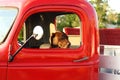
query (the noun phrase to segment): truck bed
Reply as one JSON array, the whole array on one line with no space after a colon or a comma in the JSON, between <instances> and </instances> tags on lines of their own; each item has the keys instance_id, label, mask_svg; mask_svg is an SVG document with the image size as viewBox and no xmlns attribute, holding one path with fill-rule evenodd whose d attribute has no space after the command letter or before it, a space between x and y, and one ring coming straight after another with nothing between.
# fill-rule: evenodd
<instances>
[{"instance_id":1,"label":"truck bed","mask_svg":"<svg viewBox=\"0 0 120 80\"><path fill-rule=\"evenodd\" d=\"M100 32L100 80L119 80L120 78L120 29L102 29L98 31Z\"/></svg>"}]
</instances>

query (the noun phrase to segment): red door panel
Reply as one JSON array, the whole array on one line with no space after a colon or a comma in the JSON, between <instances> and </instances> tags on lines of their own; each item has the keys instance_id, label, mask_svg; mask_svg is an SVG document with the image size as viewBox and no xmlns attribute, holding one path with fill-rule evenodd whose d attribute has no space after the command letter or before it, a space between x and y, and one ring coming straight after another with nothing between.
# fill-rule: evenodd
<instances>
[{"instance_id":1,"label":"red door panel","mask_svg":"<svg viewBox=\"0 0 120 80\"><path fill-rule=\"evenodd\" d=\"M39 80L90 80L91 70L92 70L92 66L44 66L42 67L9 67L8 74L8 80L34 80L32 79Z\"/></svg>"},{"instance_id":2,"label":"red door panel","mask_svg":"<svg viewBox=\"0 0 120 80\"><path fill-rule=\"evenodd\" d=\"M81 80L82 79L86 80L90 80L90 78L93 72L95 73L93 69L94 69L94 67L92 63L90 61L86 60L82 62L74 62L72 61L76 60L81 57L85 55L80 54L77 52L79 49L78 50L74 50L74 55L72 54L73 52L73 50L54 50L56 49L50 50L35 50L23 49L15 58L12 62L9 62L8 67L8 80L34 80L32 79L39 80ZM64 51L64 55L63 53ZM78 57L79 55L80 57Z\"/></svg>"}]
</instances>

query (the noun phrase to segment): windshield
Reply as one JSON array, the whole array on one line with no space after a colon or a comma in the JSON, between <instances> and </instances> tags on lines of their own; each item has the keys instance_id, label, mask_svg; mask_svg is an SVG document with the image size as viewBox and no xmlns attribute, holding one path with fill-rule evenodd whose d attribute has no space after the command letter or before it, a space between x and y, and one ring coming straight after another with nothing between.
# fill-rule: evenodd
<instances>
[{"instance_id":1,"label":"windshield","mask_svg":"<svg viewBox=\"0 0 120 80\"><path fill-rule=\"evenodd\" d=\"M4 7L0 7L0 42L1 44L7 35L14 21L18 11L17 8L10 8L6 7L8 8Z\"/></svg>"}]
</instances>

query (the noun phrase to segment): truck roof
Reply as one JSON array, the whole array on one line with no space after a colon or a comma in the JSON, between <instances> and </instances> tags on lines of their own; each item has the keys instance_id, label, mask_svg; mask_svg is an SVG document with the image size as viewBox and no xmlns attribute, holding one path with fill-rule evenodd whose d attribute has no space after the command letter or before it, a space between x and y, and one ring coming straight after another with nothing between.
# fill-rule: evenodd
<instances>
[{"instance_id":1,"label":"truck roof","mask_svg":"<svg viewBox=\"0 0 120 80\"><path fill-rule=\"evenodd\" d=\"M75 4L79 5L79 3L83 3L87 1L88 0L0 0L0 6L7 6L16 7L20 8L24 6L25 7L26 6L30 6L28 7L32 6L43 5L53 5L56 4L54 5L59 4L63 4L70 5L74 4L75 6Z\"/></svg>"}]
</instances>

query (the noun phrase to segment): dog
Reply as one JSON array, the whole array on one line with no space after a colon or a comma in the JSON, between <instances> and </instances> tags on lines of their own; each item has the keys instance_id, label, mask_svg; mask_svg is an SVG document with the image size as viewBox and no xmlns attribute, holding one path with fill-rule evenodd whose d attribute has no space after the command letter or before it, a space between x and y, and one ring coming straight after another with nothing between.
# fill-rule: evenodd
<instances>
[{"instance_id":1,"label":"dog","mask_svg":"<svg viewBox=\"0 0 120 80\"><path fill-rule=\"evenodd\" d=\"M50 47L53 48L69 48L71 44L69 40L67 35L63 32L62 31L58 31L54 33L52 33L51 39L51 43Z\"/></svg>"}]
</instances>

